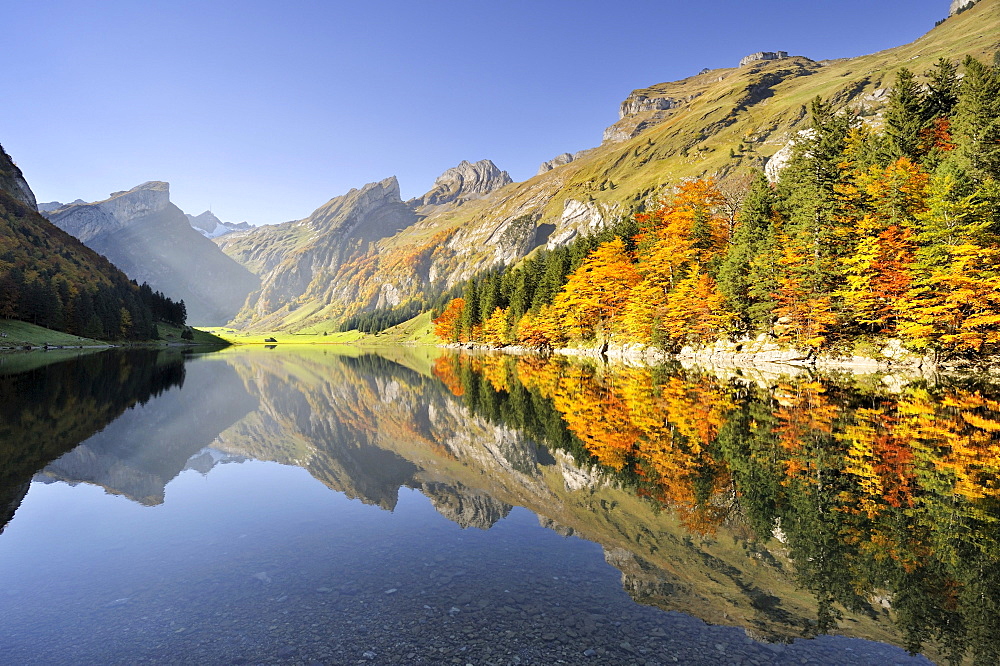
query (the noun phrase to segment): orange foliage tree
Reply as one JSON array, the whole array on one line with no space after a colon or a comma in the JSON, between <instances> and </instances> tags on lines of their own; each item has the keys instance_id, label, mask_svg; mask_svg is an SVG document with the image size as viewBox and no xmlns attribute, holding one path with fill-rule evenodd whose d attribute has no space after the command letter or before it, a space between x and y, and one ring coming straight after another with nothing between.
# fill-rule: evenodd
<instances>
[{"instance_id":1,"label":"orange foliage tree","mask_svg":"<svg viewBox=\"0 0 1000 666\"><path fill-rule=\"evenodd\" d=\"M435 334L444 341L451 343L459 341L460 327L460 319L465 306L465 301L461 298L454 298L448 305L438 318L432 320L435 327Z\"/></svg>"}]
</instances>

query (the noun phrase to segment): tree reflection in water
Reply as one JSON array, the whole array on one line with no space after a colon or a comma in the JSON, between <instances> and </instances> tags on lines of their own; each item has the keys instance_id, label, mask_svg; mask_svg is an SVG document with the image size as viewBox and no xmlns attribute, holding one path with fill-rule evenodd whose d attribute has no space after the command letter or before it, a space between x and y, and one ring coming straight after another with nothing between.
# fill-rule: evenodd
<instances>
[{"instance_id":1,"label":"tree reflection in water","mask_svg":"<svg viewBox=\"0 0 1000 666\"><path fill-rule=\"evenodd\" d=\"M782 552L790 559L797 584L814 595L816 614L813 632L835 631L846 615L890 616L906 648L915 652L934 643L950 661L970 656L983 663L1000 662L1000 608L1000 576L997 522L1000 511L1000 406L995 390L978 381L918 381L893 390L880 382L820 377L759 381L720 379L696 371L600 366L534 357L451 355L439 358L433 371L469 408L487 418L514 424L549 444L603 467L640 496L675 513L694 539L714 539L721 528L735 536L749 556L762 560ZM758 604L773 603L765 593Z\"/></svg>"}]
</instances>

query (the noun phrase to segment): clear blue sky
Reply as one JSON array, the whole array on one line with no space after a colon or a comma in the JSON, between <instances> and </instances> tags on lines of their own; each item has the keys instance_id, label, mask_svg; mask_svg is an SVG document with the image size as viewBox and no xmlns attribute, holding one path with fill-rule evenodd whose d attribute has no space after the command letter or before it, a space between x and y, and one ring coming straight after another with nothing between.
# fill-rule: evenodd
<instances>
[{"instance_id":1,"label":"clear blue sky","mask_svg":"<svg viewBox=\"0 0 1000 666\"><path fill-rule=\"evenodd\" d=\"M531 178L542 160L600 144L602 129L616 120L618 104L633 89L694 74L703 68L733 67L744 54L760 50L783 50L817 59L858 56L914 40L947 14L949 0L846 0L831 2L721 0L714 2L551 0L190 1L186 0L10 0L0 5L5 60L0 118L0 142L21 167L40 201L96 200L148 180L170 181L172 201L193 215L210 208L223 220L260 224L302 218L330 198L366 183L396 174L405 199L427 191L438 174L461 160L491 159L516 180Z\"/></svg>"}]
</instances>

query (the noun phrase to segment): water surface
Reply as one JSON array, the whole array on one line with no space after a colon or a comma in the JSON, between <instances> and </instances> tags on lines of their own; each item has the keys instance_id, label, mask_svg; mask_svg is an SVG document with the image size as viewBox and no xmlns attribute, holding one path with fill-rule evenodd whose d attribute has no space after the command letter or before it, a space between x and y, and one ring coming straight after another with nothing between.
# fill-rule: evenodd
<instances>
[{"instance_id":1,"label":"water surface","mask_svg":"<svg viewBox=\"0 0 1000 666\"><path fill-rule=\"evenodd\" d=\"M988 661L996 653L994 416L989 388L973 383L714 376L697 370L609 368L530 358L414 354L242 348L214 354L104 353L0 376L3 532L0 536L0 660L4 663L398 663L403 664L928 663L902 648L943 659L947 650Z\"/></svg>"}]
</instances>

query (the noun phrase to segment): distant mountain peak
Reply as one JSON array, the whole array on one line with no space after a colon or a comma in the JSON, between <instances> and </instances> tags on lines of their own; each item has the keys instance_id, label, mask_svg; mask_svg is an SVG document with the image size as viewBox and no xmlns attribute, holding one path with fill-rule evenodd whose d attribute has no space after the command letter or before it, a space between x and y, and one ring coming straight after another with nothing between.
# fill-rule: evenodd
<instances>
[{"instance_id":1,"label":"distant mountain peak","mask_svg":"<svg viewBox=\"0 0 1000 666\"><path fill-rule=\"evenodd\" d=\"M474 163L464 160L454 167L448 169L437 178L432 189L423 196L413 201L417 205L442 205L456 202L460 203L470 199L479 198L513 182L508 173L499 169L491 160L485 159Z\"/></svg>"},{"instance_id":2,"label":"distant mountain peak","mask_svg":"<svg viewBox=\"0 0 1000 666\"><path fill-rule=\"evenodd\" d=\"M169 184L162 181L148 181L128 190L111 193L107 199L90 203L78 201L52 209L48 204L44 205L42 211L50 220L85 243L101 234L117 231L130 225L133 221L165 210L171 203L169 197Z\"/></svg>"},{"instance_id":3,"label":"distant mountain peak","mask_svg":"<svg viewBox=\"0 0 1000 666\"><path fill-rule=\"evenodd\" d=\"M191 219L169 201L169 183L162 181L148 181L130 189L112 193L106 200L90 203L75 203L42 212L50 221L114 262L133 280L144 282L177 300L183 299L187 306L189 319L197 323L224 323L237 312L248 294L259 286L259 280L246 269L222 253L216 245L192 228Z\"/></svg>"}]
</instances>

